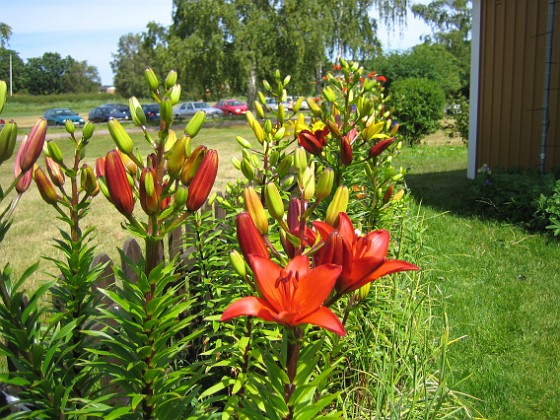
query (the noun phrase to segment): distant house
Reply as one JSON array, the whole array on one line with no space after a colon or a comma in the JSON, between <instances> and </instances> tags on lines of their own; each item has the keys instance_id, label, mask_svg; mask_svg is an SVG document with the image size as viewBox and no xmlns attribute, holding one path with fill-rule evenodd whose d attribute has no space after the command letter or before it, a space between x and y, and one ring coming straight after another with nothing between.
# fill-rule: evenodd
<instances>
[{"instance_id":1,"label":"distant house","mask_svg":"<svg viewBox=\"0 0 560 420\"><path fill-rule=\"evenodd\" d=\"M491 167L532 169L547 172L560 168L560 0L473 0L473 23L472 40L469 147L468 177L473 178L484 163Z\"/></svg>"},{"instance_id":2,"label":"distant house","mask_svg":"<svg viewBox=\"0 0 560 420\"><path fill-rule=\"evenodd\" d=\"M99 93L103 93L114 94L116 93L116 89L115 86L108 85L104 85L99 88Z\"/></svg>"}]
</instances>

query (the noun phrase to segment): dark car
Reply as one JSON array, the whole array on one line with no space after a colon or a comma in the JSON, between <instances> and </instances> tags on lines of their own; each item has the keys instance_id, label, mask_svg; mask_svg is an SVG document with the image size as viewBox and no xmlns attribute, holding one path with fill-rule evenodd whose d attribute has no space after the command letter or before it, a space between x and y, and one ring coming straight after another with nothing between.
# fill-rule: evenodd
<instances>
[{"instance_id":1,"label":"dark car","mask_svg":"<svg viewBox=\"0 0 560 420\"><path fill-rule=\"evenodd\" d=\"M225 116L232 115L242 115L246 113L248 109L247 104L240 101L236 99L225 99L219 101L214 107L221 110Z\"/></svg>"},{"instance_id":2,"label":"dark car","mask_svg":"<svg viewBox=\"0 0 560 420\"><path fill-rule=\"evenodd\" d=\"M48 125L53 125L58 126L65 125L65 120L71 120L75 124L81 125L85 123L84 118L68 108L55 108L46 110L43 116L47 121Z\"/></svg>"},{"instance_id":3,"label":"dark car","mask_svg":"<svg viewBox=\"0 0 560 420\"><path fill-rule=\"evenodd\" d=\"M156 103L152 103L154 104L143 104L142 107L143 110L147 120L159 120L160 118L160 105Z\"/></svg>"},{"instance_id":4,"label":"dark car","mask_svg":"<svg viewBox=\"0 0 560 420\"><path fill-rule=\"evenodd\" d=\"M112 119L123 120L130 120L130 112L127 106L125 111L121 105L121 109L112 104L105 104L95 108L89 112L88 119L93 122L106 122Z\"/></svg>"}]
</instances>

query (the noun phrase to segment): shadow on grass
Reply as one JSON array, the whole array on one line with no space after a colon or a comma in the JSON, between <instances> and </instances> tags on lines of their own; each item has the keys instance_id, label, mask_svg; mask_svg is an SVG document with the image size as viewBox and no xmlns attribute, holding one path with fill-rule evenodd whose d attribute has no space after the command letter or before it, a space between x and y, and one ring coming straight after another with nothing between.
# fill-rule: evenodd
<instances>
[{"instance_id":1,"label":"shadow on grass","mask_svg":"<svg viewBox=\"0 0 560 420\"><path fill-rule=\"evenodd\" d=\"M413 197L424 206L428 206L439 211L448 211L458 215L466 217L476 215L476 212L469 199L469 189L471 181L467 178L466 169L458 170L418 174L410 174L406 176L406 183L410 190Z\"/></svg>"}]
</instances>

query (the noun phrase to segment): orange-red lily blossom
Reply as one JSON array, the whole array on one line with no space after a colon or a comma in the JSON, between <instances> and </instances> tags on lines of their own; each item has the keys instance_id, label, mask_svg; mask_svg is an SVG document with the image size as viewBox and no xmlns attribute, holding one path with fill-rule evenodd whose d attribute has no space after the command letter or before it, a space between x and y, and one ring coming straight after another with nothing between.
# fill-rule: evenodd
<instances>
[{"instance_id":1,"label":"orange-red lily blossom","mask_svg":"<svg viewBox=\"0 0 560 420\"><path fill-rule=\"evenodd\" d=\"M354 230L352 223L346 213L340 212L338 230L324 222L316 221L313 224L325 242L325 251L319 251L314 258L317 265L328 263L338 263L342 265L342 273L335 286L336 291L339 295L357 290L366 284L372 282L381 277L393 273L403 271L418 270L417 266L404 261L387 259L387 255L390 236L386 230L377 230L364 235L358 235ZM338 250L332 250L332 245L337 245ZM341 235L343 240L339 241Z\"/></svg>"},{"instance_id":2,"label":"orange-red lily blossom","mask_svg":"<svg viewBox=\"0 0 560 420\"><path fill-rule=\"evenodd\" d=\"M134 199L131 187L127 178L126 171L118 151L116 149L108 152L105 158L105 163L104 168L107 187L111 201L120 213L127 217L131 215L134 209Z\"/></svg>"},{"instance_id":3,"label":"orange-red lily blossom","mask_svg":"<svg viewBox=\"0 0 560 420\"><path fill-rule=\"evenodd\" d=\"M292 327L304 324L312 324L329 330L341 336L346 335L343 325L336 315L328 308L322 305L332 290L341 270L340 266L332 264L325 264L310 270L308 257L300 255L290 260L285 269L266 258L254 254L249 256L250 264L255 274L257 284L262 297L251 296L242 298L229 305L222 315L221 321L226 321L238 316L255 316L265 320L275 322Z\"/></svg>"}]
</instances>

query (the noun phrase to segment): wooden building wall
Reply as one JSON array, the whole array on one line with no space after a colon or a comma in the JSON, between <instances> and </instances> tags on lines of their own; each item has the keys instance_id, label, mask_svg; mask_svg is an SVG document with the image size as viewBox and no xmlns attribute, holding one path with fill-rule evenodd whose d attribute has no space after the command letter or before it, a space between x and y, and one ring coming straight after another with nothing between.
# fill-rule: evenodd
<instances>
[{"instance_id":1,"label":"wooden building wall","mask_svg":"<svg viewBox=\"0 0 560 420\"><path fill-rule=\"evenodd\" d=\"M481 0L480 59L476 167L487 164L491 167L539 169L541 152L541 132L543 117L543 109L548 9L549 0ZM546 149L545 170L560 169L560 2L556 7L552 59L548 138Z\"/></svg>"}]
</instances>

